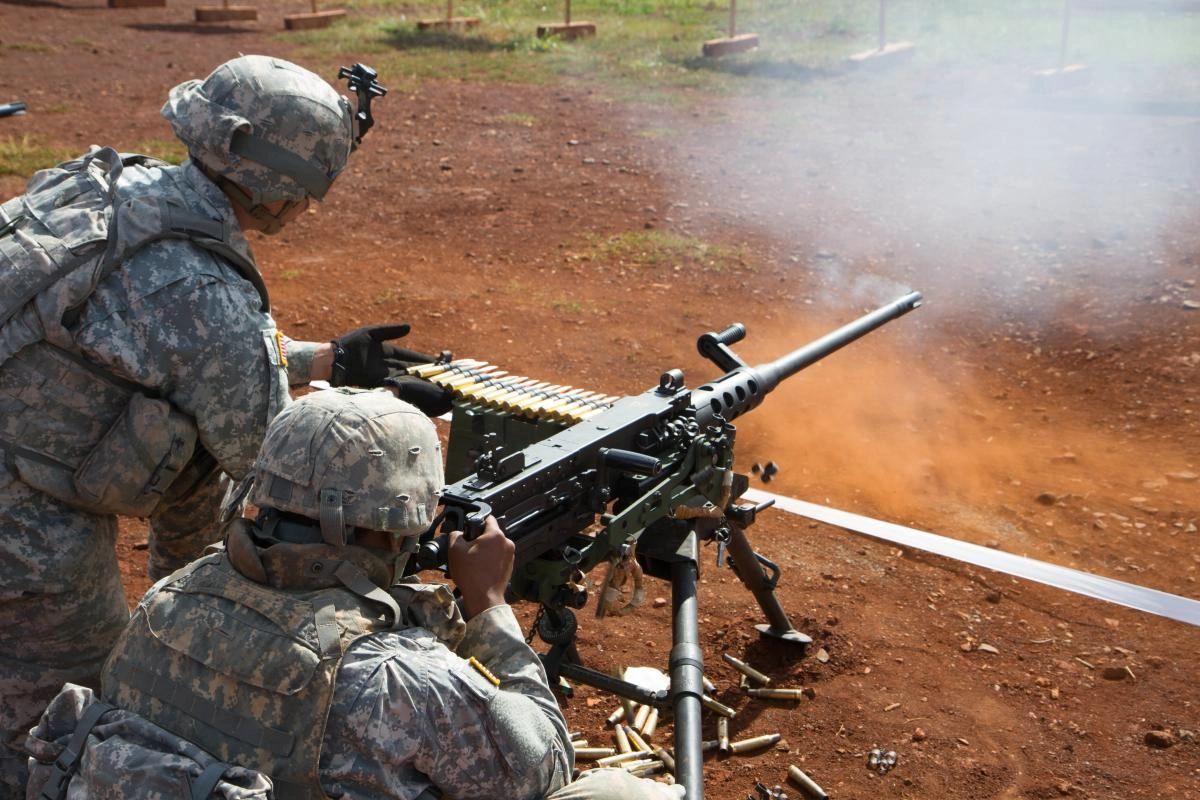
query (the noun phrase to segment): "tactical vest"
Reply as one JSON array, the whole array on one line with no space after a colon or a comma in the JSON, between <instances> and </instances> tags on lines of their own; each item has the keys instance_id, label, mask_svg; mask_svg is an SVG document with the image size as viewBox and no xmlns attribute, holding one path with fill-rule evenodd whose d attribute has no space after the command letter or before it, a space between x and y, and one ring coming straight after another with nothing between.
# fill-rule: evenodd
<instances>
[{"instance_id":1,"label":"tactical vest","mask_svg":"<svg viewBox=\"0 0 1200 800\"><path fill-rule=\"evenodd\" d=\"M302 591L280 591L249 580L237 572L222 553L205 557L180 570L144 600L104 665L104 700L141 716L204 749L221 761L259 770L272 778L278 800L325 798L319 779L319 762L335 678L344 652L356 638L395 625L392 613L379 614L358 593L341 587Z\"/></svg>"},{"instance_id":2,"label":"tactical vest","mask_svg":"<svg viewBox=\"0 0 1200 800\"><path fill-rule=\"evenodd\" d=\"M146 156L121 154L103 147L81 158L34 174L25 194L0 205L0 445L9 469L28 484L81 510L147 517L193 454L197 434L194 421L142 388L86 360L74 345L71 330L85 303L105 277L147 244L166 239L184 239L219 255L257 288L265 312L270 304L258 268L232 245L226 224L191 211L181 189L169 179L149 198L118 190L122 170L166 166Z\"/></svg>"}]
</instances>

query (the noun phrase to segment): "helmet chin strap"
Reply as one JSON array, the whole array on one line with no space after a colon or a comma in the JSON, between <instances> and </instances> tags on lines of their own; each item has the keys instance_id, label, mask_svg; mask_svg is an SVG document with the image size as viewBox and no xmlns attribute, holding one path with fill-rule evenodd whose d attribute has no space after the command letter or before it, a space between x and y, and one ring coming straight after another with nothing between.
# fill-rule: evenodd
<instances>
[{"instance_id":1,"label":"helmet chin strap","mask_svg":"<svg viewBox=\"0 0 1200 800\"><path fill-rule=\"evenodd\" d=\"M254 204L249 194L238 184L221 175L211 173L206 169L206 173L222 190L229 198L259 223L259 229L264 233L271 235L279 232L284 226L284 219L293 209L302 204L304 200L287 200L277 214L270 214L262 204Z\"/></svg>"}]
</instances>

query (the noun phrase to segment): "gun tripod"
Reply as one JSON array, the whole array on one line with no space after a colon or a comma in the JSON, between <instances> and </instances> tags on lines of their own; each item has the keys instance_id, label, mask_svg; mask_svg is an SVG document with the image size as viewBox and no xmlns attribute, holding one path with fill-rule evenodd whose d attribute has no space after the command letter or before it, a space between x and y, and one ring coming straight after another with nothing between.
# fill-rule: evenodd
<instances>
[{"instance_id":1,"label":"gun tripod","mask_svg":"<svg viewBox=\"0 0 1200 800\"><path fill-rule=\"evenodd\" d=\"M638 702L664 709L670 705L674 715L675 778L686 787L688 800L703 800L703 763L701 722L703 686L703 657L699 642L697 587L699 571L699 540L716 539L727 549L735 573L757 601L768 621L755 627L762 635L799 645L802 657L812 638L794 629L773 591L780 575L779 567L754 552L743 530L767 504L759 507L731 507L723 520L695 520L685 525L676 520L662 520L645 529L639 537L638 558L647 574L670 581L672 589L672 646L669 657L670 689L656 692L583 666L575 642L577 625L574 613L564 606L542 605L535 631L552 648L541 657L553 684L562 676Z\"/></svg>"}]
</instances>

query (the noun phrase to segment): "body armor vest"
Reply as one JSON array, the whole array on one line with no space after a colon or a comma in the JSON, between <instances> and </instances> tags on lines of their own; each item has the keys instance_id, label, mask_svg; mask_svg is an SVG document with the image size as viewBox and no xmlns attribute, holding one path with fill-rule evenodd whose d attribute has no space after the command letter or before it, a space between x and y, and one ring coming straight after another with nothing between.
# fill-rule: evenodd
<instances>
[{"instance_id":1,"label":"body armor vest","mask_svg":"<svg viewBox=\"0 0 1200 800\"><path fill-rule=\"evenodd\" d=\"M152 195L124 196L117 186L123 170L166 166L145 156L124 155L106 147L32 176L25 194L0 205L0 445L9 469L31 486L85 511L147 517L192 455L197 437L194 422L161 399L144 394L140 387L86 360L74 345L70 328L100 281L145 245L165 239L184 239L221 256L258 289L264 312L269 308L266 290L255 264L231 245L231 224L191 211L184 189L168 178L158 181Z\"/></svg>"},{"instance_id":2,"label":"body armor vest","mask_svg":"<svg viewBox=\"0 0 1200 800\"><path fill-rule=\"evenodd\" d=\"M180 570L142 602L110 656L104 671L104 700L141 716L199 746L222 761L260 770L272 777L279 800L325 797L319 781L319 762L334 683L343 653L358 637L393 626L392 613L379 613L360 594L345 588L280 591L242 577L223 554L207 556Z\"/></svg>"}]
</instances>

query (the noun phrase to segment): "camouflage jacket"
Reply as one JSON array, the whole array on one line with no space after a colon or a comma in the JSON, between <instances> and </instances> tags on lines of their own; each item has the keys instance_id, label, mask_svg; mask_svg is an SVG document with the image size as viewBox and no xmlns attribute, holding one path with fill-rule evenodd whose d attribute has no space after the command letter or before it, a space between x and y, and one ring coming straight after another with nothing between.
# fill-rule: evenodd
<instances>
[{"instance_id":1,"label":"camouflage jacket","mask_svg":"<svg viewBox=\"0 0 1200 800\"><path fill-rule=\"evenodd\" d=\"M335 549L323 545L251 547L236 523L228 538L231 556L210 556L157 583L145 596L105 666L102 697L197 744L224 761L267 772L283 796L414 798L434 785L452 798L541 798L565 784L574 763L565 724L536 654L527 646L509 606L493 607L464 625L444 586L400 583L389 591L400 611L397 623L368 583L348 579L339 565L346 562L378 582L375 565L355 547ZM257 575L251 581L236 570Z\"/></svg>"}]
</instances>

